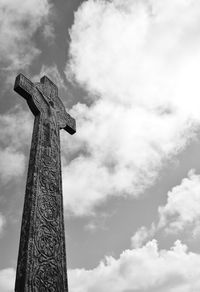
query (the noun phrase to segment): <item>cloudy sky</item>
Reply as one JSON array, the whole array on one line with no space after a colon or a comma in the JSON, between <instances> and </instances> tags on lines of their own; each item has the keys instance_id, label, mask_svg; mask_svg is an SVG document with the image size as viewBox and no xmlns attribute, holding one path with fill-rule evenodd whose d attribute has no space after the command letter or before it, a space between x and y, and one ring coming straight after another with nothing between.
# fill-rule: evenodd
<instances>
[{"instance_id":1,"label":"cloudy sky","mask_svg":"<svg viewBox=\"0 0 200 292\"><path fill-rule=\"evenodd\" d=\"M12 90L17 73L22 72L33 81L38 81L45 73L59 86L59 93L68 111L77 121L77 133L73 137L61 131L65 224L69 288L69 292L200 292L200 100L200 0L57 0L27 0L23 2L16 0L0 0L0 187L0 292L13 292L28 160L33 123L33 117L23 99Z\"/></svg>"}]
</instances>

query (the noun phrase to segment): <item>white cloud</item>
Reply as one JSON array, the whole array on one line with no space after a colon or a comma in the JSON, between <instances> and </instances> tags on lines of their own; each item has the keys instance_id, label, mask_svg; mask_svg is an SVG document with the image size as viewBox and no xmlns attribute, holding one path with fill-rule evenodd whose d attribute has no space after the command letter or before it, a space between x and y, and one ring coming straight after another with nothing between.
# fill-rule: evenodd
<instances>
[{"instance_id":1,"label":"white cloud","mask_svg":"<svg viewBox=\"0 0 200 292\"><path fill-rule=\"evenodd\" d=\"M184 178L181 183L181 184L175 187L168 193L166 205L159 207L159 219L158 228L164 228L168 232L175 232L182 231L188 227L193 231L194 235L198 233L199 229L200 219L200 175L195 174L194 170L191 170L188 174L188 178Z\"/></svg>"},{"instance_id":2,"label":"white cloud","mask_svg":"<svg viewBox=\"0 0 200 292\"><path fill-rule=\"evenodd\" d=\"M124 250L117 260L111 256L107 257L95 268L90 270L80 269L69 269L68 274L69 288L71 292L105 292L109 291L116 292L131 292L135 291L140 292L155 292L159 291L166 292L196 292L200 290L200 271L198 268L200 264L200 255L189 251L186 245L182 244L180 241L176 241L170 250L160 250L156 240L149 241L144 247ZM0 270L0 292L10 292L14 290L15 270L11 268Z\"/></svg>"},{"instance_id":3,"label":"white cloud","mask_svg":"<svg viewBox=\"0 0 200 292\"><path fill-rule=\"evenodd\" d=\"M109 291L118 292L131 292L135 291L140 292L144 291L153 292L159 291L166 292L196 292L200 290L200 280L199 282L200 270L197 268L200 264L200 255L188 251L187 246L178 241L176 241L173 247L169 250L159 250L156 240L152 240L141 248L133 249L128 249L122 252L119 258L107 257L97 267L92 270L79 269L69 270L68 276L69 282L69 289L73 292L105 292Z\"/></svg>"},{"instance_id":4,"label":"white cloud","mask_svg":"<svg viewBox=\"0 0 200 292\"><path fill-rule=\"evenodd\" d=\"M0 36L1 40L0 49L0 56L1 70L10 70L11 73L14 70L18 70L23 68L30 64L32 61L40 52L34 43L32 38L39 27L43 25L47 20L48 16L50 12L50 5L48 0L29 0L25 1L22 6L21 1L17 0L0 0Z\"/></svg>"},{"instance_id":5,"label":"white cloud","mask_svg":"<svg viewBox=\"0 0 200 292\"><path fill-rule=\"evenodd\" d=\"M177 105L178 109L191 103L191 98L198 104L198 79L197 74L199 70L198 61L200 57L198 50L200 39L197 32L199 20L199 1L172 1L166 0L161 3L157 0L148 1L123 1L119 0L109 1L95 1L91 0L82 4L75 16L75 23L71 31L72 42L70 47L71 61L70 66L77 81L84 85L90 90L99 94L104 98L125 104L138 105L148 108L158 108L165 109L169 107L173 110ZM188 44L188 37L191 42ZM183 78L187 83L183 83ZM192 113L194 108L192 103Z\"/></svg>"},{"instance_id":6,"label":"white cloud","mask_svg":"<svg viewBox=\"0 0 200 292\"><path fill-rule=\"evenodd\" d=\"M18 150L20 148L25 146L31 141L31 137L33 124L33 116L31 119L32 113L29 111L25 111L21 109L22 108L17 106L8 112L4 114L0 115L0 142L2 147L9 147L7 146L14 148ZM24 99L16 94L16 98L21 98L23 103L24 101L25 103ZM27 140L30 139L30 141Z\"/></svg>"},{"instance_id":7,"label":"white cloud","mask_svg":"<svg viewBox=\"0 0 200 292\"><path fill-rule=\"evenodd\" d=\"M134 248L139 248L143 246L148 240L148 239L153 237L155 233L156 229L156 227L154 223L152 223L151 228L148 228L144 226L140 227L135 233L132 237L131 240L131 247Z\"/></svg>"},{"instance_id":8,"label":"white cloud","mask_svg":"<svg viewBox=\"0 0 200 292\"><path fill-rule=\"evenodd\" d=\"M19 152L17 152L11 148L8 147L4 149L0 149L0 159L1 163L0 170L0 176L2 183L2 184L6 184L11 180L14 178L16 178L22 176L24 172L25 168L25 157L23 153Z\"/></svg>"},{"instance_id":9,"label":"white cloud","mask_svg":"<svg viewBox=\"0 0 200 292\"><path fill-rule=\"evenodd\" d=\"M7 268L7 269L0 270L0 291L3 292L13 292L14 290L15 271L15 270L11 268Z\"/></svg>"},{"instance_id":10,"label":"white cloud","mask_svg":"<svg viewBox=\"0 0 200 292\"><path fill-rule=\"evenodd\" d=\"M28 144L30 148L32 130L30 113L24 111L19 108L15 108L13 111L3 115L0 115L0 162L1 160L0 169L0 179L2 184L6 184L14 178L22 176L24 172L25 166L25 160L24 151Z\"/></svg>"},{"instance_id":11,"label":"white cloud","mask_svg":"<svg viewBox=\"0 0 200 292\"><path fill-rule=\"evenodd\" d=\"M95 268L90 270L80 269L73 269L68 271L69 290L72 292L105 292L109 291L116 292L131 292L135 291L140 292L156 292L160 291L165 292L196 292L200 290L200 271L198 268L200 264L200 255L189 251L186 245L182 244L180 241L176 241L170 250L160 250L156 240L149 241L144 247L124 250L117 260L111 256L107 257ZM10 292L14 290L15 270L9 267L8 269L0 270L0 292Z\"/></svg>"},{"instance_id":12,"label":"white cloud","mask_svg":"<svg viewBox=\"0 0 200 292\"><path fill-rule=\"evenodd\" d=\"M137 248L142 246L146 242L154 237L161 230L168 234L170 233L176 235L181 233L185 235L186 238L192 239L196 239L200 234L200 180L200 175L196 174L194 170L190 170L187 177L183 179L180 184L172 188L172 190L168 192L167 197L167 201L165 205L158 207L158 218L157 223L153 222L149 228L143 226L139 228L131 238L131 243L132 247Z\"/></svg>"},{"instance_id":13,"label":"white cloud","mask_svg":"<svg viewBox=\"0 0 200 292\"><path fill-rule=\"evenodd\" d=\"M184 146L186 135L189 140L191 133L185 129L181 132L181 123L177 117L171 116L157 116L141 108L124 108L120 105L115 105L109 102L101 101L89 108L84 105L79 105L75 106L71 114L77 118L77 133L74 137L66 138L66 146L62 148L67 152L69 147L69 152L86 150L87 155L81 155L63 169L65 199L68 208L77 214L81 214L90 212L94 206L103 201L110 195L129 195L136 197L153 183L164 160ZM176 122L176 128L173 126Z\"/></svg>"},{"instance_id":14,"label":"white cloud","mask_svg":"<svg viewBox=\"0 0 200 292\"><path fill-rule=\"evenodd\" d=\"M161 1L156 0L148 1L131 1L127 0L99 1L90 0L83 3L75 15L75 22L71 30L70 60L66 68L66 74L74 77L77 82L88 90L92 102L90 106L83 104L76 104L71 112L77 119L77 135L65 141L64 152L79 156L64 168L64 194L67 208L78 215L91 213L96 205L105 200L111 195L119 195L136 197L148 187L154 183L164 162L183 149L194 135L199 126L199 83L200 39L197 33L200 13L200 1Z\"/></svg>"}]
</instances>

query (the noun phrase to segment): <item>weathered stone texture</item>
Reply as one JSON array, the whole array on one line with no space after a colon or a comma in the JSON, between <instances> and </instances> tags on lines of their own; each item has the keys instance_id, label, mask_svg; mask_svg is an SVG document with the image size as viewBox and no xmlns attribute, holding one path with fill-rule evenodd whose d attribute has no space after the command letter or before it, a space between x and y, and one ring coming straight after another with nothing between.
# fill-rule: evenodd
<instances>
[{"instance_id":1,"label":"weathered stone texture","mask_svg":"<svg viewBox=\"0 0 200 292\"><path fill-rule=\"evenodd\" d=\"M75 120L66 112L63 104L58 95L58 90L55 84L45 76L41 78L40 83L33 83L20 73L16 79L14 90L25 98L35 118L31 147L23 213L21 231L16 278L15 292L68 292L65 246L62 187L60 151L60 141L59 132L62 127L71 134L74 134L76 130Z\"/></svg>"}]
</instances>

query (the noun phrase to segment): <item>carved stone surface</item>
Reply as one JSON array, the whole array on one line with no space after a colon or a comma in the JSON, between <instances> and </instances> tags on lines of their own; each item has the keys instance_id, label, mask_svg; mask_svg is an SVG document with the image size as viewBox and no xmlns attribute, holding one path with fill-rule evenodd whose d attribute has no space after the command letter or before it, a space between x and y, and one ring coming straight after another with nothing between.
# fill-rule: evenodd
<instances>
[{"instance_id":1,"label":"carved stone surface","mask_svg":"<svg viewBox=\"0 0 200 292\"><path fill-rule=\"evenodd\" d=\"M16 292L68 292L65 246L62 188L59 130L63 128L71 134L74 134L76 130L75 120L66 112L63 104L58 95L58 90L55 84L45 76L41 78L40 83L33 83L20 73L16 78L14 90L25 98L32 112L35 116L28 171L23 213L21 231L16 278L15 289Z\"/></svg>"}]
</instances>

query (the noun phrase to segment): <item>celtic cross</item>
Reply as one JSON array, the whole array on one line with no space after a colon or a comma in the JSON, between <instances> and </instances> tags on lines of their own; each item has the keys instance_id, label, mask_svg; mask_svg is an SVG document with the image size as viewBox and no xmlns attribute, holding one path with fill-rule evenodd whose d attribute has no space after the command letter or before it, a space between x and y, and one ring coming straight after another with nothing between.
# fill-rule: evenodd
<instances>
[{"instance_id":1,"label":"celtic cross","mask_svg":"<svg viewBox=\"0 0 200 292\"><path fill-rule=\"evenodd\" d=\"M33 83L23 75L19 74L16 78L14 90L22 96L27 102L30 109L35 117L31 147L23 212L16 278L15 289L16 292L68 292L65 246L62 188L60 146L60 141L59 130L64 129L71 134L76 133L76 127L75 120L67 113L61 100L58 96L58 91L57 87L49 78L45 76L40 79L40 83Z\"/></svg>"}]
</instances>

